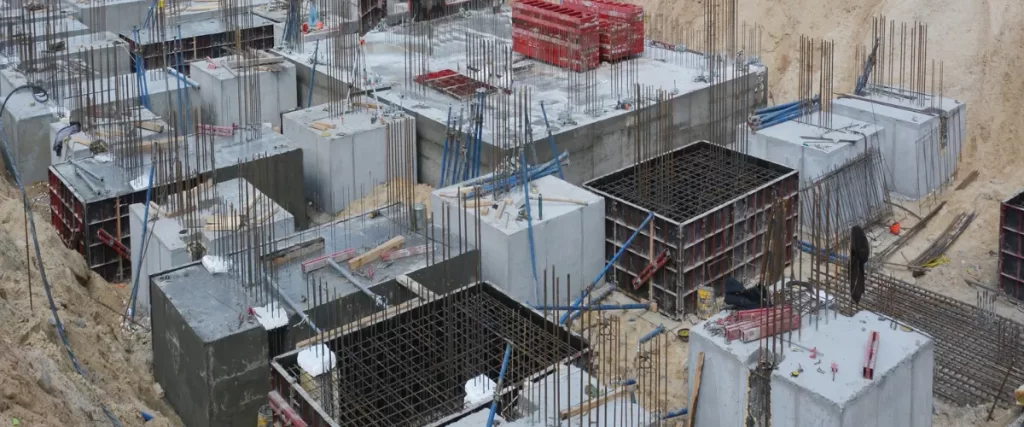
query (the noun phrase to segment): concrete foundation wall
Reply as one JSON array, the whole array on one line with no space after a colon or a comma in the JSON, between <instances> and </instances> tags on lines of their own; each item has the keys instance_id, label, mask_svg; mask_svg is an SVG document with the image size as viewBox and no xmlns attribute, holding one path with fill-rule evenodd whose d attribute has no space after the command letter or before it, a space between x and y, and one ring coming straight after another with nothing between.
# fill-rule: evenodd
<instances>
[{"instance_id":1,"label":"concrete foundation wall","mask_svg":"<svg viewBox=\"0 0 1024 427\"><path fill-rule=\"evenodd\" d=\"M502 219L497 218L497 209L492 209L481 219L480 232L483 279L490 282L516 300L525 303L535 304L543 301L543 277L545 267L550 273L552 266L564 285L566 276L571 277L570 292L576 296L604 268L604 199L585 190L571 185L552 175L532 182L538 189L538 193L550 197L563 197L585 202L586 206L548 201L544 202L544 215L541 219L539 206L536 200L530 200L533 219L533 256L536 262L538 283L534 281L529 232L525 221L516 221L518 206L523 200L522 191L512 193L513 204L507 207ZM442 209L456 210L455 199L440 196L457 191L454 186L432 192L431 203L434 218L441 218ZM465 236L472 243L476 238L474 229L470 227Z\"/></svg>"},{"instance_id":2,"label":"concrete foundation wall","mask_svg":"<svg viewBox=\"0 0 1024 427\"><path fill-rule=\"evenodd\" d=\"M863 311L851 317L840 316L818 321L804 319L801 335L793 335L794 342L805 348L817 348L821 353L821 374L808 353L791 351L787 347L770 380L772 425L799 427L825 426L850 427L930 426L932 422L934 345L930 338L917 332L889 328L889 320L878 320L877 314ZM723 337L710 335L707 329L699 326L691 329L689 360L695 361L699 352L706 354L700 394L701 404L697 406L697 425L722 426L744 425L749 397L749 377L759 358L759 342L725 342ZM880 340L873 379L863 379L861 369L871 330L879 332ZM834 380L828 365L835 361L839 368ZM695 374L696 363L689 363L689 373L692 378ZM801 368L805 371L793 378L790 373Z\"/></svg>"},{"instance_id":3,"label":"concrete foundation wall","mask_svg":"<svg viewBox=\"0 0 1024 427\"><path fill-rule=\"evenodd\" d=\"M3 130L10 145L11 155L25 185L29 185L46 181L48 168L50 164L50 124L54 122L56 118L49 108L35 100L30 90L24 90L13 94L9 99L2 117Z\"/></svg>"},{"instance_id":4,"label":"concrete foundation wall","mask_svg":"<svg viewBox=\"0 0 1024 427\"><path fill-rule=\"evenodd\" d=\"M149 8L152 2L145 0L117 0L100 3L92 3L84 4L73 1L65 2L72 10L76 19L94 30L110 31L115 33L130 32L134 26L142 28Z\"/></svg>"},{"instance_id":5,"label":"concrete foundation wall","mask_svg":"<svg viewBox=\"0 0 1024 427\"><path fill-rule=\"evenodd\" d=\"M937 109L926 112L859 99L841 98L834 101L834 113L879 125L887 129L884 137L879 140L879 148L886 162L887 179L893 191L901 196L916 200L922 198L949 182L955 171L966 135L966 103L957 103L945 110ZM946 148L940 148L944 122L948 136ZM942 120L939 115L945 115L948 119Z\"/></svg>"},{"instance_id":6,"label":"concrete foundation wall","mask_svg":"<svg viewBox=\"0 0 1024 427\"><path fill-rule=\"evenodd\" d=\"M211 61L200 61L190 64L190 77L198 82L201 88L200 94L203 104L213 107L215 124L223 126L242 123L242 113L239 101L240 94L238 70L228 70L224 60L217 59L212 62L217 68L209 68ZM297 105L295 65L287 61L276 65L278 71L262 71L258 73L259 91L260 119L261 123L270 123L274 126L281 127L281 112L294 110Z\"/></svg>"},{"instance_id":7,"label":"concrete foundation wall","mask_svg":"<svg viewBox=\"0 0 1024 427\"><path fill-rule=\"evenodd\" d=\"M565 131L559 131L555 122L551 123L557 152L569 151L570 166L564 168L565 180L576 185L635 163L635 147L631 133L636 131L634 114L620 114L597 122L584 125ZM672 149L678 148L693 141L709 137L712 129L709 105L712 88L705 88L677 96L671 100L674 116L672 120ZM407 112L417 117L417 132L420 169L419 181L436 186L440 178L446 127L444 123L424 118L413 109L406 108ZM543 123L533 125L535 147L539 163L549 161L554 157ZM751 107L759 106L761 97L754 94L758 79L763 79L764 75L751 74L723 85L742 84L740 79L749 79L750 93L740 98L751 100ZM493 147L485 141L481 159L481 171L490 171ZM747 115L749 108L737 104L737 112ZM529 162L533 163L532 152L529 148L527 154ZM554 112L548 110L549 119L554 120Z\"/></svg>"},{"instance_id":8,"label":"concrete foundation wall","mask_svg":"<svg viewBox=\"0 0 1024 427\"><path fill-rule=\"evenodd\" d=\"M302 149L307 199L314 201L326 214L336 214L345 209L350 201L355 200L386 180L389 151L386 126L382 120L371 120L371 113L359 112L347 114L343 117L333 116L323 108L319 106L284 114L282 133ZM314 123L332 125L333 129L321 130L310 127ZM413 177L417 164L413 164Z\"/></svg>"},{"instance_id":9,"label":"concrete foundation wall","mask_svg":"<svg viewBox=\"0 0 1024 427\"><path fill-rule=\"evenodd\" d=\"M241 287L224 275L218 276L224 279L203 284L203 293L193 288L198 284L187 279L188 268L153 277L150 283L153 300L153 375L164 389L168 400L189 427L238 426L255 425L257 412L266 402L266 390L271 389L267 367L267 333L257 322L244 322L239 326L236 312L244 312L246 299Z\"/></svg>"}]
</instances>

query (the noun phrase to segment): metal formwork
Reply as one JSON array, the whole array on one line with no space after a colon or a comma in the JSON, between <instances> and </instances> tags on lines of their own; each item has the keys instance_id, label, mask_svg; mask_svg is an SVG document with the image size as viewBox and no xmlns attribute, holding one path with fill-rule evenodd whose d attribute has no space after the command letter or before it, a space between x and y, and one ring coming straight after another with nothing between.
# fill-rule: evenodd
<instances>
[{"instance_id":1,"label":"metal formwork","mask_svg":"<svg viewBox=\"0 0 1024 427\"><path fill-rule=\"evenodd\" d=\"M1024 300L1024 192L1021 192L1002 202L1000 210L999 266L999 287L1006 293L1018 299Z\"/></svg>"},{"instance_id":2,"label":"metal formwork","mask_svg":"<svg viewBox=\"0 0 1024 427\"><path fill-rule=\"evenodd\" d=\"M734 277L740 280L755 277L766 245L764 234L767 229L768 212L773 201L780 197L787 200L786 231L789 236L795 232L799 213L798 195L799 183L798 173L794 170L706 142L700 141L585 183L588 189L606 198L606 260L610 260L651 211L656 214L648 230L643 230L615 264L611 279L620 284L630 283L663 251L672 259L652 276L649 283L636 290L635 296L654 299L660 312L675 318L696 311L696 290L704 286L714 287L720 296L725 278ZM643 186L660 188L666 195L657 199L641 195ZM638 179L645 164L657 164L658 172ZM787 251L787 263L791 258L791 251ZM650 238L651 229L654 235L653 245Z\"/></svg>"}]
</instances>

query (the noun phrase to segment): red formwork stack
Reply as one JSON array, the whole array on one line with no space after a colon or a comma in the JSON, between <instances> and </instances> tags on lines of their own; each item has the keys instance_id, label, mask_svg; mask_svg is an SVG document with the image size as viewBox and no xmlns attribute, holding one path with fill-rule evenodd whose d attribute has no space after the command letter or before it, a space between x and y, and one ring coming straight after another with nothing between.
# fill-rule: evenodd
<instances>
[{"instance_id":1,"label":"red formwork stack","mask_svg":"<svg viewBox=\"0 0 1024 427\"><path fill-rule=\"evenodd\" d=\"M600 63L599 34L599 21L597 13L569 8L541 0L524 0L513 3L513 50L519 54L578 72L588 71L597 67Z\"/></svg>"},{"instance_id":2,"label":"red formwork stack","mask_svg":"<svg viewBox=\"0 0 1024 427\"><path fill-rule=\"evenodd\" d=\"M563 5L570 9L589 12L598 14L599 19L600 59L604 61L613 61L641 54L644 50L644 12L641 6L626 4L608 0L564 0Z\"/></svg>"}]
</instances>

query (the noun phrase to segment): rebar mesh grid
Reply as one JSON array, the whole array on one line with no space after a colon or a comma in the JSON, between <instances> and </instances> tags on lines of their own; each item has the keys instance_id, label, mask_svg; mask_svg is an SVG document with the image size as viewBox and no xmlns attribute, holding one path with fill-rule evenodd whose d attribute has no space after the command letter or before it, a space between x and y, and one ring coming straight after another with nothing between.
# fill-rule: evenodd
<instances>
[{"instance_id":1,"label":"rebar mesh grid","mask_svg":"<svg viewBox=\"0 0 1024 427\"><path fill-rule=\"evenodd\" d=\"M586 346L581 339L574 338L562 329L546 324L539 315L531 316L524 308L485 285L478 285L447 295L409 310L381 320L330 341L328 345L336 354L340 363L328 381L318 381L316 386L305 391L338 425L379 426L402 426L425 425L465 409L466 383L481 374L497 381L506 344L511 343L513 348L509 369L504 379L504 384L514 384L582 353ZM294 378L301 378L300 368L293 362L281 365Z\"/></svg>"},{"instance_id":2,"label":"rebar mesh grid","mask_svg":"<svg viewBox=\"0 0 1024 427\"><path fill-rule=\"evenodd\" d=\"M968 406L997 403L1003 406L1012 405L1013 390L1024 382L1024 367L1017 360L1021 350L1020 342L1024 335L1024 325L977 307L876 272L867 277L866 288L858 309L873 311L925 332L933 338L935 347L934 392L954 404ZM849 292L837 292L836 296L843 310L849 312L852 307ZM840 268L837 275L843 281L846 276L846 269ZM829 276L828 280L836 281L836 276Z\"/></svg>"},{"instance_id":3,"label":"rebar mesh grid","mask_svg":"<svg viewBox=\"0 0 1024 427\"><path fill-rule=\"evenodd\" d=\"M695 143L647 161L654 162L667 156L671 166L668 174L657 173L639 174L639 164L591 182L589 186L616 198L648 209L681 223L703 214L772 181L785 175L789 170L719 146L705 143ZM671 196L660 200L645 200L640 191L640 186L669 188Z\"/></svg>"}]
</instances>

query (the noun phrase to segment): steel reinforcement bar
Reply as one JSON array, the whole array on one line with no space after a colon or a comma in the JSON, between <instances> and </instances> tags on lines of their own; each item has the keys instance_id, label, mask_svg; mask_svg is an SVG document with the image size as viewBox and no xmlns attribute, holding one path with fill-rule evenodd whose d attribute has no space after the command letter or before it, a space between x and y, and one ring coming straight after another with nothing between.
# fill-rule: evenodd
<instances>
[{"instance_id":1,"label":"steel reinforcement bar","mask_svg":"<svg viewBox=\"0 0 1024 427\"><path fill-rule=\"evenodd\" d=\"M1016 356L1021 352L1021 339L1024 334L1024 325L981 308L916 286L882 274L874 273L868 277L865 292L859 307L891 318L928 334L933 338L935 346L935 373L933 389L935 393L955 404L970 406L991 403L994 399L1000 404L1008 407L1012 402L1013 390L1024 382L1024 368ZM838 298L844 310L852 307L849 292L839 292ZM839 273L841 284L845 284L846 271L841 269ZM833 275L829 280L837 280Z\"/></svg>"}]
</instances>

